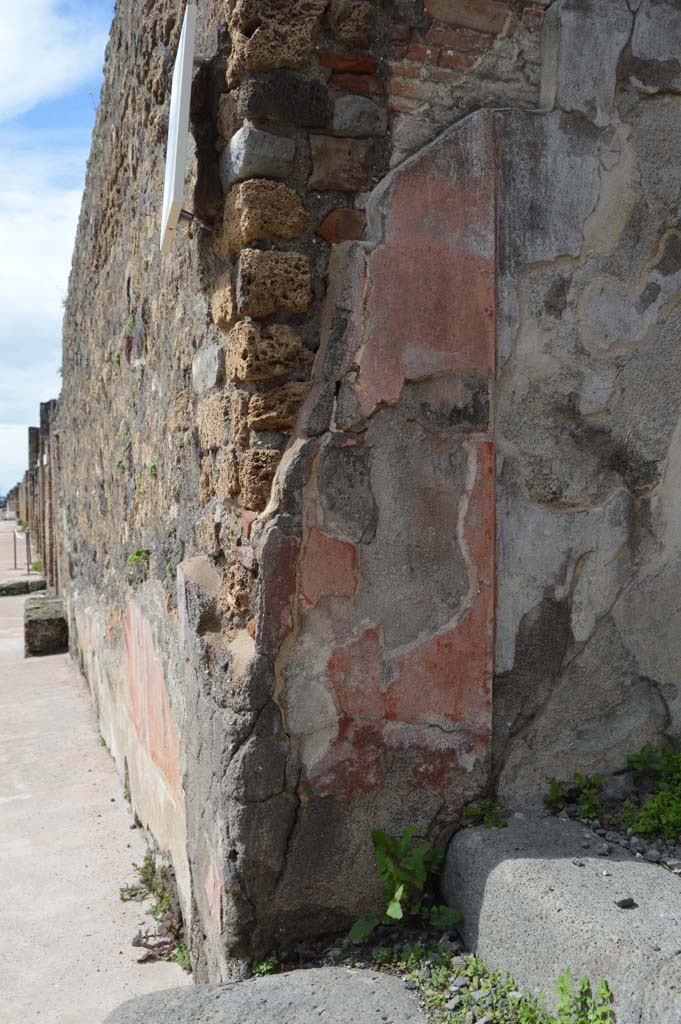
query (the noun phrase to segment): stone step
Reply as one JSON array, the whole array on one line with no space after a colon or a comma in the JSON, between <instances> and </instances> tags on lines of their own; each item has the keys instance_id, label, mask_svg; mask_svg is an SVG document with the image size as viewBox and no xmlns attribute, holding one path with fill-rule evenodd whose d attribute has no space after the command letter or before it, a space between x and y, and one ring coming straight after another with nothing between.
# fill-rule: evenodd
<instances>
[{"instance_id":1,"label":"stone step","mask_svg":"<svg viewBox=\"0 0 681 1024\"><path fill-rule=\"evenodd\" d=\"M61 598L45 594L27 598L24 607L24 636L26 657L63 653L68 650L68 626Z\"/></svg>"},{"instance_id":2,"label":"stone step","mask_svg":"<svg viewBox=\"0 0 681 1024\"><path fill-rule=\"evenodd\" d=\"M168 990L134 998L116 1009L105 1019L104 1024L203 1024L312 1024L318 1020L321 1024L426 1024L426 1018L419 1010L415 1000L397 977L366 970L324 967L273 975L224 986L199 985L183 989Z\"/></svg>"},{"instance_id":3,"label":"stone step","mask_svg":"<svg viewBox=\"0 0 681 1024\"><path fill-rule=\"evenodd\" d=\"M681 1024L681 878L618 847L605 858L596 855L603 841L577 822L548 816L514 815L505 829L476 828L459 832L449 844L442 879L445 900L465 915L461 929L468 947L490 966L512 975L518 986L535 994L544 992L550 1006L557 978L569 967L574 981L588 975L594 988L603 977L613 990L617 1024ZM633 900L634 905L625 910L618 902Z\"/></svg>"},{"instance_id":4,"label":"stone step","mask_svg":"<svg viewBox=\"0 0 681 1024\"><path fill-rule=\"evenodd\" d=\"M33 578L13 579L0 581L0 597L7 596L20 596L25 594L46 590L46 580L42 577L31 577Z\"/></svg>"}]
</instances>

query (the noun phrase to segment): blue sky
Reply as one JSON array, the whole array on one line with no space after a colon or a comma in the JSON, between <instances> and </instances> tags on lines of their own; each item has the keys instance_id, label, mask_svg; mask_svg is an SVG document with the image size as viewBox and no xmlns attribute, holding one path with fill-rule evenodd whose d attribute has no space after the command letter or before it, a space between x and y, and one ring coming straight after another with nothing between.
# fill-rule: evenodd
<instances>
[{"instance_id":1,"label":"blue sky","mask_svg":"<svg viewBox=\"0 0 681 1024\"><path fill-rule=\"evenodd\" d=\"M0 494L5 492L22 477L27 461L27 427L38 422L39 402L58 396L60 385L62 302L65 296L90 140L101 83L101 70L115 0L21 0L6 11L0 31L0 310Z\"/></svg>"}]
</instances>

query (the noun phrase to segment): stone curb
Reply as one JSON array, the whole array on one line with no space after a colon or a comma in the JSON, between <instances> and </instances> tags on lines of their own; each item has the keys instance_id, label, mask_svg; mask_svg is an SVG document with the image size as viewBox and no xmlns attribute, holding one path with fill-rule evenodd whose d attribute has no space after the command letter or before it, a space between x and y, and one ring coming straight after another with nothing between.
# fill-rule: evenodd
<instances>
[{"instance_id":1,"label":"stone curb","mask_svg":"<svg viewBox=\"0 0 681 1024\"><path fill-rule=\"evenodd\" d=\"M0 581L0 597L7 596L20 596L26 594L46 590L46 579L37 577L32 579L17 579Z\"/></svg>"},{"instance_id":2,"label":"stone curb","mask_svg":"<svg viewBox=\"0 0 681 1024\"><path fill-rule=\"evenodd\" d=\"M475 829L459 832L449 845L442 877L443 892L448 903L461 911L465 919L461 928L467 945L490 966L510 974L521 987L535 994L545 992L549 1006L557 979L569 966L574 980L588 975L594 987L605 977L613 992L617 1024L681 1024L681 881L672 874L619 848L606 858L596 855L601 840L578 823L549 816L534 818L515 813L507 829ZM627 908L617 905L622 901L635 904Z\"/></svg>"},{"instance_id":3,"label":"stone curb","mask_svg":"<svg viewBox=\"0 0 681 1024\"><path fill-rule=\"evenodd\" d=\"M426 1018L419 1010L413 997L398 978L372 971L324 967L274 975L225 986L198 985L190 988L168 990L135 998L116 1009L105 1019L104 1024L207 1024L312 1024L316 1021L327 1024L426 1024Z\"/></svg>"}]
</instances>

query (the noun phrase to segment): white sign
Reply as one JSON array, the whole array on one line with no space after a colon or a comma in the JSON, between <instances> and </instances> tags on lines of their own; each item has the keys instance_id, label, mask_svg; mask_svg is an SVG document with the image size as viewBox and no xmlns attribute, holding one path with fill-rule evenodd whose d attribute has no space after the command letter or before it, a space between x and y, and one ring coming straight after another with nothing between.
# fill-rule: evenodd
<instances>
[{"instance_id":1,"label":"white sign","mask_svg":"<svg viewBox=\"0 0 681 1024\"><path fill-rule=\"evenodd\" d=\"M163 254L171 251L179 218L183 209L188 141L190 108L195 42L197 10L196 4L187 4L172 81L162 215L160 249Z\"/></svg>"}]
</instances>

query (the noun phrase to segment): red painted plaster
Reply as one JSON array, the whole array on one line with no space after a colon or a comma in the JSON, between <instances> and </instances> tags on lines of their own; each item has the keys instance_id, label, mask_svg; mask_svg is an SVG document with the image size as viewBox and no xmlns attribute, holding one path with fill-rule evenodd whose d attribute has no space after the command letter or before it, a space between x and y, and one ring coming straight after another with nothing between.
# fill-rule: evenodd
<instances>
[{"instance_id":1,"label":"red painted plaster","mask_svg":"<svg viewBox=\"0 0 681 1024\"><path fill-rule=\"evenodd\" d=\"M494 366L495 338L495 150L492 118L481 118L464 133L448 137L399 172L383 201L384 241L370 256L365 348L361 351L357 394L361 410L367 416L380 403L396 404L405 380L426 377L433 373L472 370L490 372Z\"/></svg>"},{"instance_id":2,"label":"red painted plaster","mask_svg":"<svg viewBox=\"0 0 681 1024\"><path fill-rule=\"evenodd\" d=\"M322 598L329 596L342 597L351 597L357 589L356 564L356 551L351 543L329 537L321 532L317 526L313 509L304 548L301 565L301 603L313 608Z\"/></svg>"},{"instance_id":3,"label":"red painted plaster","mask_svg":"<svg viewBox=\"0 0 681 1024\"><path fill-rule=\"evenodd\" d=\"M158 768L170 789L178 805L184 810L184 795L181 783L179 759L179 743L172 715L162 664L156 652L150 628L137 604L133 601L128 606L126 612L125 637L126 659L126 701L130 718L136 734Z\"/></svg>"}]
</instances>

